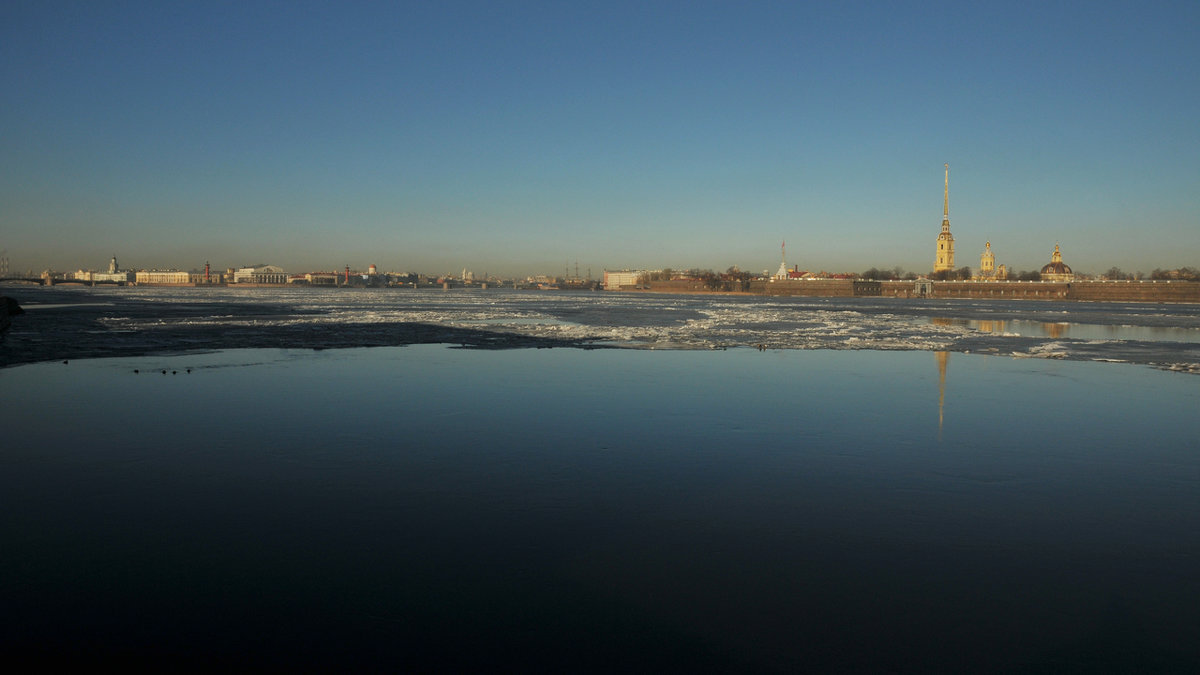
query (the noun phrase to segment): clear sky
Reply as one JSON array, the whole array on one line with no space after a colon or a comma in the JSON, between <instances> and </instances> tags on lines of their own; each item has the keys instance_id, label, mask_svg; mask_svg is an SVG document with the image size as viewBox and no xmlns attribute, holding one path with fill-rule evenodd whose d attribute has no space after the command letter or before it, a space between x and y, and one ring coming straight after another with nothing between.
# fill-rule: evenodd
<instances>
[{"instance_id":1,"label":"clear sky","mask_svg":"<svg viewBox=\"0 0 1200 675\"><path fill-rule=\"evenodd\" d=\"M1200 266L1200 2L877 2L451 2L69 2L11 0L0 5L0 245L16 270L104 268L114 252L124 266L188 268L273 263L293 272L377 264L382 271L524 274L629 268L777 269L781 239L801 270L858 271L874 266L929 271L942 215L943 163L950 163L950 215L959 265L977 266L985 240L1011 269L1037 269L1060 242L1066 263L1083 272Z\"/></svg>"}]
</instances>

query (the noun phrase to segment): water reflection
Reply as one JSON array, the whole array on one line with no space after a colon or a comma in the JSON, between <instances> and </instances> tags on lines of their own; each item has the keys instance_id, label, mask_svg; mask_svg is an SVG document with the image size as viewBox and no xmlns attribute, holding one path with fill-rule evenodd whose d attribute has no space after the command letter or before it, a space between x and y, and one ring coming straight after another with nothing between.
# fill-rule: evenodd
<instances>
[{"instance_id":1,"label":"water reflection","mask_svg":"<svg viewBox=\"0 0 1200 675\"><path fill-rule=\"evenodd\" d=\"M938 326L957 326L987 333L1056 339L1069 337L1086 340L1137 340L1161 342L1200 342L1200 330L1192 328L1155 326L1111 325L1091 324L1068 322L1053 322L1013 319L1009 320L971 319L948 317L930 317L929 323Z\"/></svg>"},{"instance_id":2,"label":"water reflection","mask_svg":"<svg viewBox=\"0 0 1200 675\"><path fill-rule=\"evenodd\" d=\"M944 420L944 411L945 385L950 353L947 351L937 351L935 355L938 367L939 377L938 420L938 441L942 441L942 435Z\"/></svg>"},{"instance_id":3,"label":"water reflection","mask_svg":"<svg viewBox=\"0 0 1200 675\"><path fill-rule=\"evenodd\" d=\"M982 662L999 672L1200 672L1200 653L1193 637L1200 597L1192 564L1199 556L1195 439L1200 432L1194 377L1104 364L956 355L955 426L948 439L966 452L930 452L928 357L920 352L544 350L484 351L412 346L355 350L253 350L40 364L6 369L0 393L0 494L17 506L0 519L0 585L10 621L0 635L4 656L76 654L88 664L154 649L164 665L201 657L197 670L360 670L575 671L798 672L965 672ZM943 423L950 351L937 352L939 429ZM137 399L106 394L65 409L63 393L122 391ZM1094 395L1119 389L1151 394L1125 397ZM999 422L1003 433L971 433Z\"/></svg>"}]
</instances>

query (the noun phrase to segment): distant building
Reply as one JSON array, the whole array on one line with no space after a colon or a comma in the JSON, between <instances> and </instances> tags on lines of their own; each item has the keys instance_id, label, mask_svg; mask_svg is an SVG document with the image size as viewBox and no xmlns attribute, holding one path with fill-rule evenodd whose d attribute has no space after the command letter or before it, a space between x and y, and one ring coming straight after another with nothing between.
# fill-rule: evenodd
<instances>
[{"instance_id":1,"label":"distant building","mask_svg":"<svg viewBox=\"0 0 1200 675\"><path fill-rule=\"evenodd\" d=\"M139 285L189 285L192 281L189 273L185 271L173 270L142 270L135 273L135 282Z\"/></svg>"},{"instance_id":2,"label":"distant building","mask_svg":"<svg viewBox=\"0 0 1200 675\"><path fill-rule=\"evenodd\" d=\"M991 250L990 241L985 244L985 249L981 256L980 270L979 275L982 277L990 277L994 275L995 271L995 257Z\"/></svg>"},{"instance_id":3,"label":"distant building","mask_svg":"<svg viewBox=\"0 0 1200 675\"><path fill-rule=\"evenodd\" d=\"M948 162L945 169L944 215L940 233L937 239L937 248L934 268L934 272L950 271L954 269L954 240L950 230L950 225L948 217Z\"/></svg>"},{"instance_id":4,"label":"distant building","mask_svg":"<svg viewBox=\"0 0 1200 675\"><path fill-rule=\"evenodd\" d=\"M190 282L194 285L200 286L209 285L222 285L226 283L225 277L224 273L211 271L209 268L205 270L194 270L189 273Z\"/></svg>"},{"instance_id":5,"label":"distant building","mask_svg":"<svg viewBox=\"0 0 1200 675\"><path fill-rule=\"evenodd\" d=\"M130 281L130 272L120 272L115 255L110 260L107 272L97 272L89 270L79 270L71 275L75 280L96 283L119 283L123 284Z\"/></svg>"},{"instance_id":6,"label":"distant building","mask_svg":"<svg viewBox=\"0 0 1200 675\"><path fill-rule=\"evenodd\" d=\"M604 270L604 288L607 290L617 290L623 287L637 287L639 278L644 273L640 271L626 271L612 272Z\"/></svg>"},{"instance_id":7,"label":"distant building","mask_svg":"<svg viewBox=\"0 0 1200 675\"><path fill-rule=\"evenodd\" d=\"M95 272L90 275L93 282L104 282L127 283L130 279L130 275L128 271L112 271L108 272Z\"/></svg>"},{"instance_id":8,"label":"distant building","mask_svg":"<svg viewBox=\"0 0 1200 675\"><path fill-rule=\"evenodd\" d=\"M237 269L233 274L233 283L278 284L285 284L288 280L287 275L281 267L273 265L256 265Z\"/></svg>"},{"instance_id":9,"label":"distant building","mask_svg":"<svg viewBox=\"0 0 1200 675\"><path fill-rule=\"evenodd\" d=\"M300 275L309 285L331 286L337 286L339 279L338 274L334 272L315 272Z\"/></svg>"},{"instance_id":10,"label":"distant building","mask_svg":"<svg viewBox=\"0 0 1200 675\"><path fill-rule=\"evenodd\" d=\"M995 257L992 251L990 242L986 242L985 249L980 258L980 267L978 271L972 278L976 280L1003 280L1007 279L1007 270L1006 266L1002 264L997 267L995 261Z\"/></svg>"},{"instance_id":11,"label":"distant building","mask_svg":"<svg viewBox=\"0 0 1200 675\"><path fill-rule=\"evenodd\" d=\"M228 277L224 274L212 271L210 263L206 260L204 270L200 271L194 270L190 273L191 277L192 283L199 286L208 285L224 285Z\"/></svg>"},{"instance_id":12,"label":"distant building","mask_svg":"<svg viewBox=\"0 0 1200 675\"><path fill-rule=\"evenodd\" d=\"M1043 267L1040 272L1042 281L1060 281L1069 282L1074 280L1075 276L1070 267L1063 262L1059 246L1056 242L1052 257L1051 262Z\"/></svg>"}]
</instances>

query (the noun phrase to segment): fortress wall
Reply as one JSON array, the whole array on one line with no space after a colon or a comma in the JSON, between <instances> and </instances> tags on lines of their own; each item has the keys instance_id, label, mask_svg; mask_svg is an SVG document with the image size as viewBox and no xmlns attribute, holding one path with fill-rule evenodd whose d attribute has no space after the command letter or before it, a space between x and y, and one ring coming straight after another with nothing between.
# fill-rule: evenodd
<instances>
[{"instance_id":1,"label":"fortress wall","mask_svg":"<svg viewBox=\"0 0 1200 675\"><path fill-rule=\"evenodd\" d=\"M881 281L881 297L898 297L902 298L919 297L916 293L914 281Z\"/></svg>"},{"instance_id":2,"label":"fortress wall","mask_svg":"<svg viewBox=\"0 0 1200 675\"><path fill-rule=\"evenodd\" d=\"M958 298L969 299L1086 301L1109 302L1173 302L1200 303L1200 282L1170 281L1111 282L1099 281L1052 282L984 281L933 281L931 298ZM855 296L855 281L848 279L817 279L813 280L753 281L743 286L748 293L772 296L851 297ZM651 282L649 291L671 293L714 293L699 281ZM883 281L879 283L879 297L916 298L916 281ZM860 283L860 292L869 290L869 285Z\"/></svg>"},{"instance_id":3,"label":"fortress wall","mask_svg":"<svg viewBox=\"0 0 1200 675\"><path fill-rule=\"evenodd\" d=\"M934 281L930 298L1014 299L1061 300L1069 299L1068 284L1052 282L981 282L959 281ZM915 298L919 296L916 291L916 281L882 281L880 297Z\"/></svg>"},{"instance_id":4,"label":"fortress wall","mask_svg":"<svg viewBox=\"0 0 1200 675\"><path fill-rule=\"evenodd\" d=\"M646 284L650 292L671 293L709 293L715 291L707 286L704 281L696 280L672 280L668 281L651 281Z\"/></svg>"},{"instance_id":5,"label":"fortress wall","mask_svg":"<svg viewBox=\"0 0 1200 675\"><path fill-rule=\"evenodd\" d=\"M766 295L779 296L841 297L852 297L854 293L853 280L845 279L816 279L812 280L762 281L753 281L749 291Z\"/></svg>"},{"instance_id":6,"label":"fortress wall","mask_svg":"<svg viewBox=\"0 0 1200 675\"><path fill-rule=\"evenodd\" d=\"M1068 300L1069 284L1061 282L1002 282L940 281L934 282L932 297L937 298L1005 299L1060 300Z\"/></svg>"},{"instance_id":7,"label":"fortress wall","mask_svg":"<svg viewBox=\"0 0 1200 675\"><path fill-rule=\"evenodd\" d=\"M1200 282L1176 281L1083 281L1070 283L1069 299L1086 301L1147 302L1177 302L1200 303Z\"/></svg>"}]
</instances>

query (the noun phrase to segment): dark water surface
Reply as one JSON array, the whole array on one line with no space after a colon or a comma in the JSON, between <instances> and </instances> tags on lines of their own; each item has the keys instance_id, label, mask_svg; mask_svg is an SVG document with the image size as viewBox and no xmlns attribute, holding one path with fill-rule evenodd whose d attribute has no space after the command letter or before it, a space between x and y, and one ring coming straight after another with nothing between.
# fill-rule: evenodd
<instances>
[{"instance_id":1,"label":"dark water surface","mask_svg":"<svg viewBox=\"0 0 1200 675\"><path fill-rule=\"evenodd\" d=\"M1194 672L1200 668L1200 380L1138 366L922 352L730 349L726 351L548 350L475 351L417 344L409 347L321 351L260 349L26 365L0 370L0 429L2 654L37 664L356 669L900 672Z\"/></svg>"}]
</instances>

